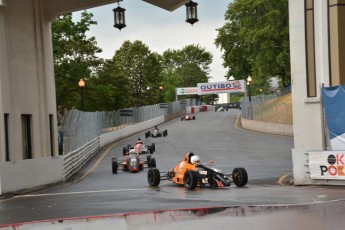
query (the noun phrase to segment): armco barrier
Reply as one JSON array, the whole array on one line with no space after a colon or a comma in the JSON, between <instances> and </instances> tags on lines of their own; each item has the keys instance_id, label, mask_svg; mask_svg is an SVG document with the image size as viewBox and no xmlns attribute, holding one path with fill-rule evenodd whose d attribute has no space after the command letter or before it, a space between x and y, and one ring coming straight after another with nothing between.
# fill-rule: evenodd
<instances>
[{"instance_id":1,"label":"armco barrier","mask_svg":"<svg viewBox=\"0 0 345 230\"><path fill-rule=\"evenodd\" d=\"M80 170L90 159L91 158L96 154L100 147L100 144L99 137L97 137L80 148L69 153L63 156L64 181L65 181Z\"/></svg>"},{"instance_id":2,"label":"armco barrier","mask_svg":"<svg viewBox=\"0 0 345 230\"><path fill-rule=\"evenodd\" d=\"M330 202L294 205L274 205L252 206L220 207L201 208L178 210L156 211L141 213L135 213L95 216L72 218L49 220L26 223L11 224L0 226L0 229L7 230L58 230L62 229L77 230L95 230L93 229L111 230L115 229L122 230L155 230L196 229L200 230L219 229L228 229L245 230L249 229L282 230L288 230L292 229L299 230L311 229L326 230L333 230L342 229L345 224L345 219L343 218L345 201L340 200Z\"/></svg>"}]
</instances>

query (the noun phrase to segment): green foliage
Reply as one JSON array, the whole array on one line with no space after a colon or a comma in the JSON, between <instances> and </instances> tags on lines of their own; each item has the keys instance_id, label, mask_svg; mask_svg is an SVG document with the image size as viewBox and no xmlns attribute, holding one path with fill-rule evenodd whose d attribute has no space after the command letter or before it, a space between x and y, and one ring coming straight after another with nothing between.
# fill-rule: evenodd
<instances>
[{"instance_id":1,"label":"green foliage","mask_svg":"<svg viewBox=\"0 0 345 230\"><path fill-rule=\"evenodd\" d=\"M151 52L147 46L140 41L129 42L131 41L125 41L122 45L119 50L116 51L113 60L113 67L116 71L116 75L127 80L127 85L121 86L129 92L128 98L129 106L140 106L158 103L161 102L161 93L159 87L162 81L160 59L159 55Z\"/></svg>"},{"instance_id":2,"label":"green foliage","mask_svg":"<svg viewBox=\"0 0 345 230\"><path fill-rule=\"evenodd\" d=\"M208 82L210 69L210 65L212 62L212 54L206 51L198 45L189 45L180 50L168 50L163 53L162 62L163 74L162 72L163 79L164 91L164 95L165 101L175 101L175 88L180 87L196 87L197 83Z\"/></svg>"},{"instance_id":3,"label":"green foliage","mask_svg":"<svg viewBox=\"0 0 345 230\"><path fill-rule=\"evenodd\" d=\"M235 79L246 79L249 74L253 79L252 85L255 93L260 88L265 92L267 92L270 77L277 76L286 85L290 83L290 68L288 10L288 0L277 0L273 1L267 0L236 0L230 4L225 15L226 22L224 26L218 29L218 35L214 43L223 50L224 66L229 68L227 76L234 76Z\"/></svg>"},{"instance_id":4,"label":"green foliage","mask_svg":"<svg viewBox=\"0 0 345 230\"><path fill-rule=\"evenodd\" d=\"M67 110L73 108L81 108L81 90L78 85L79 79L83 78L85 80L91 79L98 69L102 61L102 60L95 56L102 51L97 45L95 37L87 38L85 34L89 29L90 25L98 24L91 19L93 15L84 11L81 16L81 21L73 23L71 14L60 15L52 24L52 29L53 51L56 88L56 93L58 113L61 115ZM90 87L87 81L84 90L84 94L86 95L88 87ZM87 109L89 105L85 103Z\"/></svg>"}]
</instances>

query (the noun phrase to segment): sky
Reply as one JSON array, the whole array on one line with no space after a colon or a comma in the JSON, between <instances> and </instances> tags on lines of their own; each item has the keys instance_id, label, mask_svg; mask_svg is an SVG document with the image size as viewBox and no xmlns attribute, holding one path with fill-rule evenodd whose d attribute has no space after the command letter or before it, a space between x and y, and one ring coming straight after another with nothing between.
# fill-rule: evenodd
<instances>
[{"instance_id":1,"label":"sky","mask_svg":"<svg viewBox=\"0 0 345 230\"><path fill-rule=\"evenodd\" d=\"M215 46L214 41L217 36L217 29L223 26L225 22L224 17L226 11L232 0L195 0L194 2L198 3L198 17L199 21L193 25L186 22L186 12L185 5L171 12L155 6L140 0L125 0L119 3L121 7L126 9L125 14L126 25L121 31L113 27L114 23L113 9L117 7L117 3L89 9L87 11L93 13L93 20L97 21L97 25L92 25L87 35L96 37L97 45L104 51L97 56L104 58L110 59L126 40L132 41L139 40L149 47L152 52L156 52L160 54L169 49L174 50L179 50L188 45L197 44L213 55L213 61L210 67L211 70L209 82L220 82L225 81L226 70L222 65L223 62L221 49ZM80 12L74 12L73 16L75 20L80 20Z\"/></svg>"}]
</instances>

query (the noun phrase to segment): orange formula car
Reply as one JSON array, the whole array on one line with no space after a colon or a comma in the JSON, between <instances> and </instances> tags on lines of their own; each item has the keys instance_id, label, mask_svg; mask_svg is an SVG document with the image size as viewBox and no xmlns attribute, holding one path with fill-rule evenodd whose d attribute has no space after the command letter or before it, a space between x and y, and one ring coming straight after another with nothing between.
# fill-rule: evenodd
<instances>
[{"instance_id":1,"label":"orange formula car","mask_svg":"<svg viewBox=\"0 0 345 230\"><path fill-rule=\"evenodd\" d=\"M183 160L175 167L162 175L161 174L158 169L154 168L149 169L147 177L149 185L152 187L158 186L161 180L168 180L173 182L173 183L182 185L189 190L195 189L198 186L205 186L214 188L217 187L228 187L232 182L241 187L247 184L248 178L248 174L244 168L234 168L231 175L224 174L221 170L217 169L210 165L206 163L201 163L199 156L195 155L195 154L191 152L186 154Z\"/></svg>"}]
</instances>

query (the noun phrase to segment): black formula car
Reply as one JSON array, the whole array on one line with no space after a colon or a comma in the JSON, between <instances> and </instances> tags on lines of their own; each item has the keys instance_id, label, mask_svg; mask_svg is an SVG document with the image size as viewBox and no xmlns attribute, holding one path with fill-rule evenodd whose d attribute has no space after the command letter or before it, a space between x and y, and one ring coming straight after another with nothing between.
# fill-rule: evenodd
<instances>
[{"instance_id":1,"label":"black formula car","mask_svg":"<svg viewBox=\"0 0 345 230\"><path fill-rule=\"evenodd\" d=\"M213 188L220 187L226 187L230 186L232 182L239 187L246 185L248 181L248 175L245 169L241 167L239 168L234 168L231 174L226 174L209 164L205 163L198 163L194 164L190 163L190 159L193 153L187 153L182 161L174 168L168 171L161 174L159 170L155 168L150 168L147 175L148 183L151 187L155 187L159 185L161 180L167 180L171 181L176 184L184 185L185 189L192 190L198 186L203 187L209 187Z\"/></svg>"},{"instance_id":2,"label":"black formula car","mask_svg":"<svg viewBox=\"0 0 345 230\"><path fill-rule=\"evenodd\" d=\"M155 129L146 132L145 135L146 138L151 137L165 137L169 134L168 133L167 129L166 129L162 131L159 131L161 130L155 128Z\"/></svg>"},{"instance_id":3,"label":"black formula car","mask_svg":"<svg viewBox=\"0 0 345 230\"><path fill-rule=\"evenodd\" d=\"M128 171L133 173L144 169L144 168L146 164L148 168L152 168L156 167L156 163L155 158L150 155L152 154L147 155L145 159L141 159L138 154L137 154L133 151L129 151L124 154L125 158L124 160L118 161L116 157L112 158L112 172L113 174L117 174L118 169L125 171Z\"/></svg>"}]
</instances>

